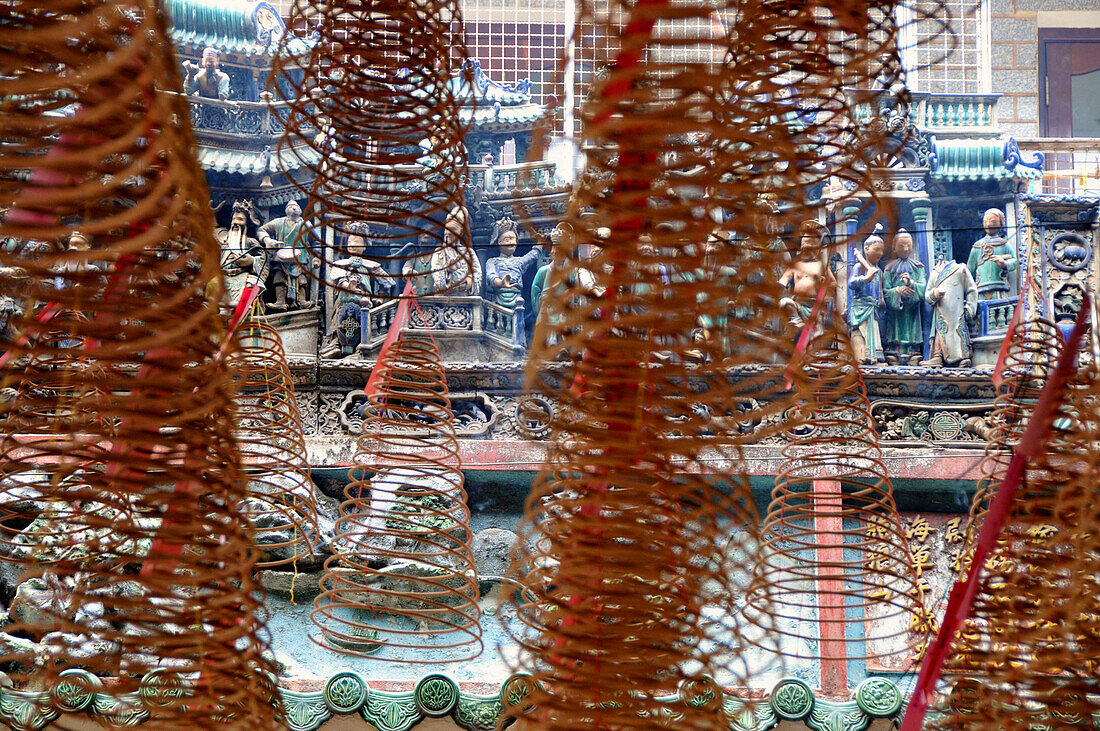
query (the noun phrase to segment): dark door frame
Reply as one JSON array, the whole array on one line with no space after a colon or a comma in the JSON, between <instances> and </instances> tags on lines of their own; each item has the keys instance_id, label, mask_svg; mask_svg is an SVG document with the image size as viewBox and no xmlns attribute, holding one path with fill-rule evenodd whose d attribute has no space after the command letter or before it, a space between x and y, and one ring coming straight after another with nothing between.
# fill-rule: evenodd
<instances>
[{"instance_id":1,"label":"dark door frame","mask_svg":"<svg viewBox=\"0 0 1100 731\"><path fill-rule=\"evenodd\" d=\"M1100 28L1039 28L1037 40L1039 120L1040 136L1049 137L1048 100L1047 51L1048 44L1080 42L1095 42L1100 43Z\"/></svg>"}]
</instances>

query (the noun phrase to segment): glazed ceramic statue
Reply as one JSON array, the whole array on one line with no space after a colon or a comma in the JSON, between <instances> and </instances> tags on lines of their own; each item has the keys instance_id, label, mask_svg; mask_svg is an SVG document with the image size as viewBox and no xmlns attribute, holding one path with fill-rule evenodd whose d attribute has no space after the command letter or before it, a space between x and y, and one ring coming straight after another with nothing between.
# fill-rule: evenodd
<instances>
[{"instance_id":1,"label":"glazed ceramic statue","mask_svg":"<svg viewBox=\"0 0 1100 731\"><path fill-rule=\"evenodd\" d=\"M872 235L865 240L862 253L856 252L856 262L852 268L848 281L848 322L851 332L852 347L858 362L866 364L884 363L885 359L880 327L880 321L884 305L882 272L878 265L884 255L885 244L878 232L882 228L879 224Z\"/></svg>"},{"instance_id":2,"label":"glazed ceramic statue","mask_svg":"<svg viewBox=\"0 0 1100 731\"><path fill-rule=\"evenodd\" d=\"M911 234L901 228L894 237L894 249L895 257L884 266L884 295L887 311L884 337L887 363L917 365L921 362L924 340L923 336L921 307L924 299L927 279L924 265L913 255L914 242Z\"/></svg>"},{"instance_id":3,"label":"glazed ceramic statue","mask_svg":"<svg viewBox=\"0 0 1100 731\"><path fill-rule=\"evenodd\" d=\"M334 286L336 292L329 323L328 338L322 348L322 356L332 357L337 351L346 356L352 354L361 341L361 311L382 303L382 298L396 283L379 263L362 257L370 230L363 224L353 228L348 237L346 249L349 256L335 261L329 280Z\"/></svg>"},{"instance_id":4,"label":"glazed ceramic statue","mask_svg":"<svg viewBox=\"0 0 1100 731\"><path fill-rule=\"evenodd\" d=\"M470 242L468 224L468 213L465 207L457 206L448 213L444 226L444 240L442 245L433 252L430 258L430 269L432 281L432 294L443 294L453 296L476 296L480 294L482 277L481 264ZM473 267L470 271L468 257L472 261Z\"/></svg>"},{"instance_id":5,"label":"glazed ceramic statue","mask_svg":"<svg viewBox=\"0 0 1100 731\"><path fill-rule=\"evenodd\" d=\"M250 203L245 201L236 201L233 205L230 226L226 228L216 228L214 234L221 247L220 265L223 273L224 289L223 301L231 308L236 305L245 287L254 284L262 284L267 273L267 256L259 240L248 235L248 223L258 223Z\"/></svg>"},{"instance_id":6,"label":"glazed ceramic statue","mask_svg":"<svg viewBox=\"0 0 1100 731\"><path fill-rule=\"evenodd\" d=\"M208 46L203 52L201 65L197 66L187 61L182 62L186 74L184 83L185 91L189 94L202 97L224 100L228 100L230 95L230 80L228 75L220 69L220 55L217 49Z\"/></svg>"},{"instance_id":7,"label":"glazed ceramic statue","mask_svg":"<svg viewBox=\"0 0 1100 731\"><path fill-rule=\"evenodd\" d=\"M779 281L781 288L790 294L780 299L780 305L789 313L791 324L800 327L804 326L809 318L818 289L823 286L836 286L836 282L827 262L827 245L828 232L825 226L814 220L806 220L799 227L800 248L797 257L782 274Z\"/></svg>"},{"instance_id":8,"label":"glazed ceramic statue","mask_svg":"<svg viewBox=\"0 0 1100 731\"><path fill-rule=\"evenodd\" d=\"M533 248L522 256L515 256L518 241L514 223L509 219L504 219L496 224L494 239L501 255L487 260L485 270L487 296L504 307L513 308L523 304L521 293L521 285L526 271L536 263L540 255L540 248Z\"/></svg>"},{"instance_id":9,"label":"glazed ceramic statue","mask_svg":"<svg viewBox=\"0 0 1100 731\"><path fill-rule=\"evenodd\" d=\"M285 206L285 215L271 220L258 229L258 238L268 252L272 252L271 261L270 287L275 292L275 298L268 308L276 311L305 308L313 303L309 294L312 280L305 269L319 267L319 261L313 257L308 247L308 226L302 216L301 207L293 200Z\"/></svg>"},{"instance_id":10,"label":"glazed ceramic statue","mask_svg":"<svg viewBox=\"0 0 1100 731\"><path fill-rule=\"evenodd\" d=\"M990 208L983 214L983 227L986 235L974 243L970 253L967 266L977 288L979 298L983 300L1006 298L1011 295L1011 285L1009 274L1017 269L1019 261L1012 246L1008 244L1002 232L1005 225L1005 215L1000 209Z\"/></svg>"},{"instance_id":11,"label":"glazed ceramic statue","mask_svg":"<svg viewBox=\"0 0 1100 731\"><path fill-rule=\"evenodd\" d=\"M952 260L941 260L932 269L929 275L924 300L933 306L932 338L929 359L921 365L964 367L970 366L972 362L972 347L970 335L970 324L977 311L978 294L976 285L967 267Z\"/></svg>"}]
</instances>

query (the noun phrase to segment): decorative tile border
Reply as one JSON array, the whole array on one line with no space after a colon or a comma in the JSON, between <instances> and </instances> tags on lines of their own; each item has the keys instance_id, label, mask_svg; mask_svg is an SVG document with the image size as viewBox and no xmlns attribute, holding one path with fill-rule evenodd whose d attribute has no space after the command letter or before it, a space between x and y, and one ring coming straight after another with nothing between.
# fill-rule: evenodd
<instances>
[{"instance_id":1,"label":"decorative tile border","mask_svg":"<svg viewBox=\"0 0 1100 731\"><path fill-rule=\"evenodd\" d=\"M493 731L505 709L522 705L531 688L531 677L517 673L504 682L496 694L475 694L462 691L454 680L443 674L426 674L411 691L396 692L372 689L358 673L342 672L331 677L321 691L303 692L280 689L286 712L287 727L293 731L314 731L335 715L359 714L379 731L408 731L426 719L450 716L459 727L468 731ZM104 691L101 682L87 671L65 670L51 691L33 692L0 688L0 721L16 731L40 731L63 713L88 713L115 727L137 727L150 717L150 709L164 703L164 698L184 695L187 689L164 670L155 670L144 677L138 692L116 696ZM890 679L876 677L867 679L856 688L853 701L834 702L816 698L808 683L790 677L775 684L768 698L750 707L734 696L723 693L722 704L731 731L768 731L784 720L802 721L813 731L864 731L874 718L895 716L902 709L903 693ZM712 682L700 682L681 688L681 700L698 706L713 703L720 689Z\"/></svg>"}]
</instances>

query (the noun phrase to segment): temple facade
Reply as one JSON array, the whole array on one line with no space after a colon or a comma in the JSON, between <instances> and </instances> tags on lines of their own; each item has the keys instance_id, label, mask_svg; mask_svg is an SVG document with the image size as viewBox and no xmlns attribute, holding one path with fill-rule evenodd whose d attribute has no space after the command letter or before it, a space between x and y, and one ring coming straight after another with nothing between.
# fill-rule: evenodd
<instances>
[{"instance_id":1,"label":"temple facade","mask_svg":"<svg viewBox=\"0 0 1100 731\"><path fill-rule=\"evenodd\" d=\"M1096 291L1099 200L1083 189L1061 193L1044 178L1046 157L1029 138L1023 145L1001 117L1016 114L1018 101L993 91L915 91L906 104L871 102L858 106L864 125L885 125L904 146L897 157L881 161L882 192L898 213L895 230L882 231L884 295L862 327L871 327L881 347L862 356L867 395L921 582L930 597L941 597L949 589L997 393L991 372L1023 288L1026 307L1071 324L1084 292ZM499 575L531 481L543 462L555 402L526 388L526 346L537 311L531 281L546 255L534 252L524 265L513 264L548 238L566 211L572 177L547 160L523 161L536 120L552 111L532 102L529 82L497 83L471 59L473 85L455 78L470 128L466 201L483 277L478 296L422 297L411 327L429 330L442 350L457 425L479 570ZM286 697L302 714L299 728L315 728L324 718L354 710L379 729L404 728L444 715L461 728L488 728L501 707L522 697L522 678L512 677L503 659L440 667L435 675L370 666L327 677L340 663L313 652L295 661L326 686ZM285 325L314 480L324 494L339 499L361 430L366 381L397 308L393 300L361 309L357 341L335 353L324 348L332 301L322 293L309 320ZM864 728L899 712L917 657L898 656L886 665L850 659L795 664L767 680L770 701L746 713L730 698L731 728L766 729L788 720L817 728ZM869 230L868 211L842 187L809 191L820 201L818 221L828 234L845 240L855 230ZM514 227L519 247L502 260L516 272L519 290L506 302L495 295L490 276L499 260L494 230L506 220L526 222ZM783 444L770 436L748 449L749 463L762 512L773 484ZM282 214L258 182L233 189L224 169L203 160L216 198L251 199L269 218ZM851 280L863 253L854 246L831 256L839 303L851 313ZM252 93L244 68L261 68L268 52L259 34L234 78L242 98ZM285 576L264 572L277 612L297 616L280 591L290 584ZM273 156L265 168L276 182L296 174ZM425 683L436 683L448 703L436 709L425 700ZM246 146L229 133L209 161ZM390 271L392 282L375 291L395 294L403 283L400 271ZM178 14L177 38L198 38ZM796 232L780 232L793 256L797 254ZM875 618L851 616L851 634ZM185 57L216 37L180 47ZM195 98L193 110L222 103ZM317 576L302 575L294 586L313 584ZM504 164L506 148L520 161ZM279 101L251 102L275 110ZM256 16L260 3L239 17Z\"/></svg>"},{"instance_id":2,"label":"temple facade","mask_svg":"<svg viewBox=\"0 0 1100 731\"><path fill-rule=\"evenodd\" d=\"M904 144L900 155L881 161L882 193L899 212L893 230L881 230L882 294L856 321L854 280L869 245L834 251L828 264L837 283L836 299L866 346L860 354L870 407L925 596L943 598L953 579L997 394L992 371L1014 311L1037 312L1068 328L1100 280L1100 192L1087 174L1097 140L1060 131L1061 100L1045 96L1029 116L1052 65L1033 75L1039 52L1058 62L1056 43L1091 43L1089 32L1067 33L1051 23L1084 20L1100 28L1100 13L1071 11L1068 3L981 2L975 36L996 28L1021 34L1019 40L963 38L987 54L974 72L964 65L928 68L906 103L862 103L861 124L887 126ZM539 312L535 275L549 260L542 248L566 213L574 175L548 160L525 161L538 120L557 111L533 100L530 81L502 82L470 58L470 74L454 81L469 131L465 199L483 279L476 295L422 297L410 327L429 332L442 349L469 499L475 558L483 576L502 575L528 490L544 459L555 402L527 388L527 345ZM219 224L232 241L272 252L288 243L281 233L304 208L310 150L280 150L288 104L268 82L272 59L288 29L277 8L261 0L169 0L173 36L191 93L191 119ZM486 657L470 663L399 667L342 657L310 643L308 618L325 554L288 571L261 571L272 605L271 630L292 730L371 728L387 731L494 728L504 709L521 704L529 681L511 671L505 630L486 628ZM326 271L279 275L269 268L252 274L265 280L265 318L282 333L304 426L309 465L331 530L362 428L367 383L395 312L405 273L384 266L366 274L376 300L345 324ZM842 659L797 663L767 676L751 707L730 692L723 701L731 729L888 729L903 708L919 656L901 654L888 664ZM822 235L848 239L851 231L870 230L869 211L842 186L814 189ZM782 440L768 435L746 450L755 493L763 513L781 458ZM144 696L119 704L90 692L84 706L114 724L140 723ZM0 718L18 728L44 728L53 718L20 716L20 698L0 688ZM1063 81L1072 92L1071 121L1086 93L1072 72ZM876 620L838 607L848 614L852 638ZM498 270L513 273L515 287L504 296L491 278ZM516 222L512 251L499 251L506 221ZM797 257L797 231L780 232L792 256ZM495 602L493 580L484 582L485 607ZM290 45L304 54L313 41L305 34ZM761 363L781 378L784 364ZM1095 330L1086 357L1100 348ZM374 253L368 232L360 252Z\"/></svg>"}]
</instances>

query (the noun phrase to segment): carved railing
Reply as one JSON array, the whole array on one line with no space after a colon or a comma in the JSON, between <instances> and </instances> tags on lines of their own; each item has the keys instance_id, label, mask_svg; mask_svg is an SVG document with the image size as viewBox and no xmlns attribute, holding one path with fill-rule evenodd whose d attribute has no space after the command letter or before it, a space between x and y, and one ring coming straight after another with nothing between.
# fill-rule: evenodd
<instances>
[{"instance_id":1,"label":"carved railing","mask_svg":"<svg viewBox=\"0 0 1100 731\"><path fill-rule=\"evenodd\" d=\"M468 165L466 183L469 188L482 190L493 193L520 192L549 187L554 184L556 165L553 161L537 161L504 166L492 166L481 164ZM371 187L382 190L407 190L416 185L421 185L425 170L423 166L414 164L388 166L382 174L371 177Z\"/></svg>"},{"instance_id":2,"label":"carved railing","mask_svg":"<svg viewBox=\"0 0 1100 731\"><path fill-rule=\"evenodd\" d=\"M414 329L425 329L437 332L467 332L473 337L486 336L511 347L516 355L522 354L526 349L526 336L524 326L524 307L521 305L513 309L476 297L452 296L426 296L417 298L417 305L410 314L409 326ZM396 315L397 301L390 301L379 306L361 311L362 350L369 351L381 345Z\"/></svg>"},{"instance_id":3,"label":"carved railing","mask_svg":"<svg viewBox=\"0 0 1100 731\"><path fill-rule=\"evenodd\" d=\"M473 188L483 189L487 188L488 171L492 169L492 166L481 164L469 164L467 168L467 185Z\"/></svg>"},{"instance_id":4,"label":"carved railing","mask_svg":"<svg viewBox=\"0 0 1100 731\"><path fill-rule=\"evenodd\" d=\"M1001 94L913 94L915 105L913 122L923 131L934 133L942 137L957 135L973 136L983 134L994 136L998 135L997 124L997 103Z\"/></svg>"},{"instance_id":5,"label":"carved railing","mask_svg":"<svg viewBox=\"0 0 1100 731\"><path fill-rule=\"evenodd\" d=\"M1042 153L1043 167L1042 179L1031 182L1030 193L1078 196L1100 196L1100 138L1026 138L1016 140L1020 150L1025 153Z\"/></svg>"},{"instance_id":6,"label":"carved railing","mask_svg":"<svg viewBox=\"0 0 1100 731\"><path fill-rule=\"evenodd\" d=\"M977 332L975 336L979 338L1006 334L1013 315L1018 297L1013 297L990 300L979 301L976 318Z\"/></svg>"},{"instance_id":7,"label":"carved railing","mask_svg":"<svg viewBox=\"0 0 1100 731\"><path fill-rule=\"evenodd\" d=\"M231 101L191 96L189 102L192 128L199 137L246 138L251 146L262 147L266 145L274 146L282 135L289 112L289 101Z\"/></svg>"},{"instance_id":8,"label":"carved railing","mask_svg":"<svg viewBox=\"0 0 1100 731\"><path fill-rule=\"evenodd\" d=\"M487 192L502 192L544 188L553 185L556 166L553 161L539 161L497 166L489 170L486 188Z\"/></svg>"},{"instance_id":9,"label":"carved railing","mask_svg":"<svg viewBox=\"0 0 1100 731\"><path fill-rule=\"evenodd\" d=\"M485 301L482 323L485 331L511 342L517 354L524 352L527 344L524 324L525 306L521 303L510 309L489 301Z\"/></svg>"}]
</instances>

